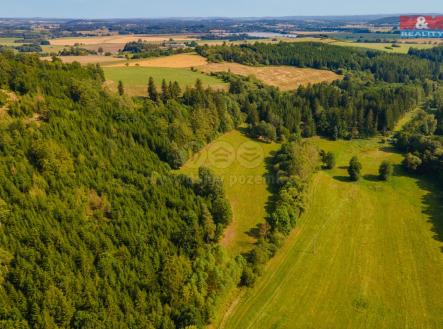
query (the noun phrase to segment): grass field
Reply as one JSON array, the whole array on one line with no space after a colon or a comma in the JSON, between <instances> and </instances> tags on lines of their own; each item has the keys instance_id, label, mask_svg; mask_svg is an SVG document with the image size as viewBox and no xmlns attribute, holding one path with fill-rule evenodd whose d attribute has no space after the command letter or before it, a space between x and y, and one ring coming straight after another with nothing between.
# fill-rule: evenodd
<instances>
[{"instance_id":1,"label":"grass field","mask_svg":"<svg viewBox=\"0 0 443 329\"><path fill-rule=\"evenodd\" d=\"M407 175L399 166L403 156L392 151L389 145L379 143L378 139L334 142L314 137L313 142L323 149L334 152L337 156L337 168L331 171L322 171L316 175L308 193L308 209L283 247L267 266L264 274L253 289L246 290L233 304L217 327L222 328L262 329L275 328L387 328L443 328L443 244L441 240L443 225L443 193L436 190L432 182ZM363 179L356 183L348 182L346 167L352 155L358 155L363 164ZM390 182L379 182L377 176L378 165L386 158L396 164L395 174Z\"/></svg>"},{"instance_id":2,"label":"grass field","mask_svg":"<svg viewBox=\"0 0 443 329\"><path fill-rule=\"evenodd\" d=\"M196 68L203 72L219 72L223 71L246 76L253 75L257 78L265 83L279 88L284 91L297 89L296 88L301 85L305 85L311 83L329 82L342 78L333 72L325 70L319 70L307 68L298 68L287 66L271 66L255 67L243 65L235 63L212 63Z\"/></svg>"},{"instance_id":3,"label":"grass field","mask_svg":"<svg viewBox=\"0 0 443 329\"><path fill-rule=\"evenodd\" d=\"M115 89L119 80L123 81L128 95L133 96L142 96L146 95L147 83L151 75L159 88L163 79L167 81L178 81L182 88L194 85L197 79L200 79L205 87L209 86L215 89L227 89L227 84L216 78L198 72L194 72L189 69L183 68L171 68L149 67L103 67L107 81L111 81L111 89Z\"/></svg>"},{"instance_id":4,"label":"grass field","mask_svg":"<svg viewBox=\"0 0 443 329\"><path fill-rule=\"evenodd\" d=\"M271 153L279 148L278 144L267 144L254 141L236 130L224 135L208 146L187 163L181 170L182 173L195 177L199 166L203 165L213 169L217 175L223 178L227 196L230 202L233 212L233 220L231 224L226 230L221 243L231 254L235 255L249 250L256 240L249 232L259 224L264 222L266 214L265 206L270 194L264 177L266 173L265 160ZM226 154L228 163L220 163L216 157L221 148ZM245 154L248 150L253 152L257 157ZM253 160L245 163L244 159L249 161L252 157Z\"/></svg>"}]
</instances>

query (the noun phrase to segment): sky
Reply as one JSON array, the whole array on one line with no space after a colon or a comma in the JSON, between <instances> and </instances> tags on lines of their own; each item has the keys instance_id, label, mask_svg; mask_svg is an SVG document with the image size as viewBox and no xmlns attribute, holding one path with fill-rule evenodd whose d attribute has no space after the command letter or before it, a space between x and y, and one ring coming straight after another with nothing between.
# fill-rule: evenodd
<instances>
[{"instance_id":1,"label":"sky","mask_svg":"<svg viewBox=\"0 0 443 329\"><path fill-rule=\"evenodd\" d=\"M40 17L63 18L150 18L173 17L261 17L265 16L346 15L417 13L443 13L443 0L312 0L216 0L83 0L0 0L0 17Z\"/></svg>"}]
</instances>

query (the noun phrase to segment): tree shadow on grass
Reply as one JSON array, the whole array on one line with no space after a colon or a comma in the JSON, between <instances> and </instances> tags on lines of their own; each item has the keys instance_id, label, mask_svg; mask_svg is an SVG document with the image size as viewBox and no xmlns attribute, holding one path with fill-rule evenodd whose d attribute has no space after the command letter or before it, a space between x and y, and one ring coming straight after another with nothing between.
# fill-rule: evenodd
<instances>
[{"instance_id":1,"label":"tree shadow on grass","mask_svg":"<svg viewBox=\"0 0 443 329\"><path fill-rule=\"evenodd\" d=\"M260 235L260 224L257 224L256 226L252 228L245 232L245 234L251 237L258 239Z\"/></svg>"},{"instance_id":2,"label":"tree shadow on grass","mask_svg":"<svg viewBox=\"0 0 443 329\"><path fill-rule=\"evenodd\" d=\"M419 178L417 182L418 186L423 190L426 191L422 198L423 209L424 207L423 213L428 216L428 222L432 224L432 228L431 229L434 234L433 238L438 241L443 242L443 190L441 186L442 185L438 186L438 181L427 177L417 177ZM443 252L443 246L439 249Z\"/></svg>"},{"instance_id":3,"label":"tree shadow on grass","mask_svg":"<svg viewBox=\"0 0 443 329\"><path fill-rule=\"evenodd\" d=\"M419 187L425 192L422 198L423 212L428 218L428 222L432 225L431 231L433 232L433 238L439 242L443 242L443 186L441 180L439 183L438 177L433 178L428 176L417 174L413 174L404 169L401 165L396 165L394 168L394 175L399 176L406 176L414 179ZM443 247L441 247L439 251L443 252Z\"/></svg>"},{"instance_id":4,"label":"tree shadow on grass","mask_svg":"<svg viewBox=\"0 0 443 329\"><path fill-rule=\"evenodd\" d=\"M402 152L398 150L395 146L391 145L387 145L379 148L381 152L382 151L388 153L404 154Z\"/></svg>"},{"instance_id":5,"label":"tree shadow on grass","mask_svg":"<svg viewBox=\"0 0 443 329\"><path fill-rule=\"evenodd\" d=\"M334 179L341 182L352 182L351 178L348 176L333 176L333 180Z\"/></svg>"},{"instance_id":6,"label":"tree shadow on grass","mask_svg":"<svg viewBox=\"0 0 443 329\"><path fill-rule=\"evenodd\" d=\"M263 176L267 184L267 189L270 195L265 205L265 209L267 214L266 220L268 220L270 214L274 211L278 198L279 187L276 174L273 169L273 158L275 157L276 151L272 151L269 155L265 160L265 165L266 171Z\"/></svg>"},{"instance_id":7,"label":"tree shadow on grass","mask_svg":"<svg viewBox=\"0 0 443 329\"><path fill-rule=\"evenodd\" d=\"M363 178L368 181L375 182L380 182L382 181L379 177L378 175L368 174L366 175L364 175Z\"/></svg>"}]
</instances>

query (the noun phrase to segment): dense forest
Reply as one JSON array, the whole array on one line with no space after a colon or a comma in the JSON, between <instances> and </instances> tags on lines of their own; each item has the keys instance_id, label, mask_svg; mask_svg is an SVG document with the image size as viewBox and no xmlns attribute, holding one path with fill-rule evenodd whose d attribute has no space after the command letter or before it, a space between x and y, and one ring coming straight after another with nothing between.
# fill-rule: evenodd
<instances>
[{"instance_id":1,"label":"dense forest","mask_svg":"<svg viewBox=\"0 0 443 329\"><path fill-rule=\"evenodd\" d=\"M428 83L420 84L391 84L345 76L342 81L337 81L331 84L325 83L299 87L294 93L282 93L271 87L252 88L250 78L229 77L231 84L230 92L237 98L242 110L247 116L247 122L251 128L251 134L255 137L271 140L288 140L292 134L308 137L318 134L336 139L341 138L347 139L372 136L378 132L387 132L393 129L396 121L405 113L415 108L423 93L423 86L428 86Z\"/></svg>"},{"instance_id":2,"label":"dense forest","mask_svg":"<svg viewBox=\"0 0 443 329\"><path fill-rule=\"evenodd\" d=\"M2 53L0 57L0 86L3 91L1 112L8 110L7 116L0 121L0 280L0 328L111 328L122 327L145 328L180 328L193 324L201 326L211 318L215 303L222 292L237 282L241 274L241 260L230 260L216 243L231 215L220 181L208 170L201 169L199 179L195 181L171 174L169 167L161 158L174 157L175 148L205 143L222 131L236 127L233 120L222 120L228 110L224 97L200 90L189 91L188 105L172 100L165 104L146 100L138 107L129 99L109 95L102 91L103 73L99 67L39 61L37 57Z\"/></svg>"},{"instance_id":3,"label":"dense forest","mask_svg":"<svg viewBox=\"0 0 443 329\"><path fill-rule=\"evenodd\" d=\"M405 82L429 79L438 79L441 74L440 64L417 57L400 54L388 54L378 51L336 46L323 43L307 42L270 44L258 42L254 44L234 45L225 45L214 47L205 46L197 47L197 52L214 62L225 61L235 62L248 65L287 65L299 67L308 67L320 69L327 69L342 72L343 70L364 71L370 72L378 80L389 82Z\"/></svg>"},{"instance_id":4,"label":"dense forest","mask_svg":"<svg viewBox=\"0 0 443 329\"><path fill-rule=\"evenodd\" d=\"M428 49L422 49L410 48L408 52L409 55L418 57L430 60L435 62L439 62L441 64L443 61L443 46L437 46L439 47L435 47Z\"/></svg>"}]
</instances>

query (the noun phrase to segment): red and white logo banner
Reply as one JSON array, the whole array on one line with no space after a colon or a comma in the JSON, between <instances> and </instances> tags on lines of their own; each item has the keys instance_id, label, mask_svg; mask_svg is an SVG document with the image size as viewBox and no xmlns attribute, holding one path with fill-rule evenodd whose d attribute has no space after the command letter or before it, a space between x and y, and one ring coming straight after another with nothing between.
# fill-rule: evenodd
<instances>
[{"instance_id":1,"label":"red and white logo banner","mask_svg":"<svg viewBox=\"0 0 443 329\"><path fill-rule=\"evenodd\" d=\"M414 16L400 16L400 29L401 37L406 38L443 38L443 16L435 16L418 15Z\"/></svg>"},{"instance_id":2,"label":"red and white logo banner","mask_svg":"<svg viewBox=\"0 0 443 329\"><path fill-rule=\"evenodd\" d=\"M400 16L400 29L403 30L443 30L443 16Z\"/></svg>"}]
</instances>

